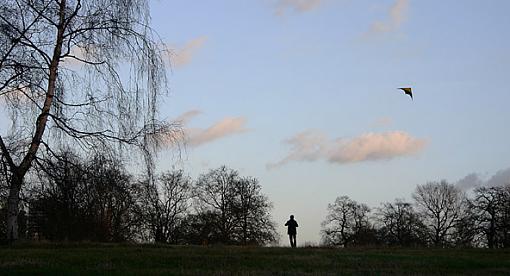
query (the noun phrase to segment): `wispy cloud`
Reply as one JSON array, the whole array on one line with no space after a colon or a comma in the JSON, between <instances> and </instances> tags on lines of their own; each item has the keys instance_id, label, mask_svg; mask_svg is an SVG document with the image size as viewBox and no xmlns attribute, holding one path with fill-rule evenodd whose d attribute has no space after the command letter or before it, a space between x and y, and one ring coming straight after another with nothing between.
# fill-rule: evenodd
<instances>
[{"instance_id":1,"label":"wispy cloud","mask_svg":"<svg viewBox=\"0 0 510 276\"><path fill-rule=\"evenodd\" d=\"M463 190L467 190L478 187L482 186L484 181L480 178L479 174L475 173L471 173L466 176L458 181L456 184L457 186L458 187Z\"/></svg>"},{"instance_id":2,"label":"wispy cloud","mask_svg":"<svg viewBox=\"0 0 510 276\"><path fill-rule=\"evenodd\" d=\"M191 62L195 54L203 47L207 40L207 36L203 36L196 38L179 47L179 46L175 47L175 46L168 45L165 47L169 48L168 57L172 66L179 67L185 66Z\"/></svg>"},{"instance_id":3,"label":"wispy cloud","mask_svg":"<svg viewBox=\"0 0 510 276\"><path fill-rule=\"evenodd\" d=\"M369 30L366 35L370 36L371 35L392 32L397 30L401 27L402 23L406 20L408 11L409 4L409 0L396 0L389 10L387 16L386 20L378 20L373 22Z\"/></svg>"},{"instance_id":4,"label":"wispy cloud","mask_svg":"<svg viewBox=\"0 0 510 276\"><path fill-rule=\"evenodd\" d=\"M187 129L187 134L189 138L189 144L195 147L207 143L229 136L236 134L242 133L248 131L245 127L246 123L246 119L242 117L229 117L221 120L209 127L205 129L195 128L191 129Z\"/></svg>"},{"instance_id":5,"label":"wispy cloud","mask_svg":"<svg viewBox=\"0 0 510 276\"><path fill-rule=\"evenodd\" d=\"M195 147L233 135L242 133L248 131L246 127L246 119L243 117L226 117L206 128L191 128L187 126L191 120L203 112L199 110L190 110L177 117L174 121L182 126L186 141L190 146Z\"/></svg>"},{"instance_id":6,"label":"wispy cloud","mask_svg":"<svg viewBox=\"0 0 510 276\"><path fill-rule=\"evenodd\" d=\"M276 4L275 13L275 15L279 16L283 16L288 10L291 10L295 12L305 12L310 11L320 6L321 2L321 0L279 0Z\"/></svg>"},{"instance_id":7,"label":"wispy cloud","mask_svg":"<svg viewBox=\"0 0 510 276\"><path fill-rule=\"evenodd\" d=\"M181 125L185 125L192 119L202 113L202 111L198 110L191 110L182 114L175 119L175 122L179 123Z\"/></svg>"},{"instance_id":8,"label":"wispy cloud","mask_svg":"<svg viewBox=\"0 0 510 276\"><path fill-rule=\"evenodd\" d=\"M426 145L426 141L422 139L417 139L402 131L396 131L381 133L369 133L353 138L342 138L330 139L323 133L316 131L307 131L298 134L284 142L291 146L290 153L284 158L278 162L268 164L267 168L276 168L284 165L292 161L312 161L325 160L331 163L342 164L366 161L387 160L403 156L407 156L415 154L421 151Z\"/></svg>"},{"instance_id":9,"label":"wispy cloud","mask_svg":"<svg viewBox=\"0 0 510 276\"><path fill-rule=\"evenodd\" d=\"M510 185L510 168L506 168L497 172L493 175L489 177L486 175L482 175L478 173L471 173L466 176L457 182L456 185L463 190L469 190L475 188L484 186L489 187L493 187L506 185Z\"/></svg>"}]
</instances>

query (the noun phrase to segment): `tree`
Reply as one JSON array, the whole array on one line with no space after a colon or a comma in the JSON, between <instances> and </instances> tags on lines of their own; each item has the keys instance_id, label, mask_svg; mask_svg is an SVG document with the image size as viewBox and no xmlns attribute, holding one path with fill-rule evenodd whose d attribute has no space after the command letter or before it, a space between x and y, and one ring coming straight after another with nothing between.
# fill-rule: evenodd
<instances>
[{"instance_id":1,"label":"tree","mask_svg":"<svg viewBox=\"0 0 510 276\"><path fill-rule=\"evenodd\" d=\"M355 201L346 196L340 196L342 197L337 197L334 203L328 205L328 213L325 220L322 223L322 235L323 243L330 245L339 245L343 247L346 247L350 245L357 245L366 243L374 239L366 237L373 234L368 218L368 213L370 212L370 208L366 205Z\"/></svg>"},{"instance_id":2,"label":"tree","mask_svg":"<svg viewBox=\"0 0 510 276\"><path fill-rule=\"evenodd\" d=\"M51 152L51 148L67 142L74 147L89 150L97 148L114 150L120 147L110 147L111 142L137 146L150 164L155 135L169 131L169 126L156 121L158 99L165 87L165 69L154 33L149 27L148 0L3 0L0 4L0 97L6 104L13 122L11 133L8 137L0 137L0 150L9 170L8 220L8 239L17 240L17 219L20 192L24 179L41 147Z\"/></svg>"},{"instance_id":3,"label":"tree","mask_svg":"<svg viewBox=\"0 0 510 276\"><path fill-rule=\"evenodd\" d=\"M429 229L429 236L434 246L445 246L448 241L449 236L454 232L457 222L461 219L462 209L465 203L464 197L460 190L453 185L443 180L440 182L430 182L426 184L417 186L415 191L413 197L419 210L423 220Z\"/></svg>"},{"instance_id":4,"label":"tree","mask_svg":"<svg viewBox=\"0 0 510 276\"><path fill-rule=\"evenodd\" d=\"M510 186L500 186L496 187L481 187L474 190L474 198L471 202L472 209L480 230L484 234L486 246L490 248L505 247L509 246L510 221L509 223L510 217Z\"/></svg>"},{"instance_id":5,"label":"tree","mask_svg":"<svg viewBox=\"0 0 510 276\"><path fill-rule=\"evenodd\" d=\"M261 186L256 178L248 177L244 177L234 183L234 193L235 197L232 200L232 209L236 224L236 231L235 229L236 239L243 245L251 244L256 245L271 243L276 241L276 229L274 224L271 220L270 213L272 206L267 197L261 193Z\"/></svg>"},{"instance_id":6,"label":"tree","mask_svg":"<svg viewBox=\"0 0 510 276\"><path fill-rule=\"evenodd\" d=\"M30 235L51 240L81 240L87 238L85 235L91 232L90 225L92 224L87 216L85 211L87 196L85 180L87 171L85 161L78 156L69 151L65 151L50 158L39 159L35 167L36 174L31 175L33 187L27 187L31 190L28 208L32 226L30 230Z\"/></svg>"},{"instance_id":7,"label":"tree","mask_svg":"<svg viewBox=\"0 0 510 276\"><path fill-rule=\"evenodd\" d=\"M271 220L269 212L272 206L265 195L261 194L261 188L257 180L253 178L247 178L240 177L238 172L223 166L219 168L211 170L207 173L200 176L197 181L196 188L196 206L201 217L208 218L211 224L211 218L215 218L212 222L214 226L209 234L206 234L206 239L228 244L265 244L275 240L276 236L274 224ZM218 233L220 237L215 237L213 233ZM200 227L205 230L208 227Z\"/></svg>"},{"instance_id":8,"label":"tree","mask_svg":"<svg viewBox=\"0 0 510 276\"><path fill-rule=\"evenodd\" d=\"M379 232L381 236L381 240L386 244L394 246L415 246L426 245L426 228L415 211L410 203L398 199L391 203L384 203L381 207L377 209L376 218L379 225Z\"/></svg>"},{"instance_id":9,"label":"tree","mask_svg":"<svg viewBox=\"0 0 510 276\"><path fill-rule=\"evenodd\" d=\"M156 182L144 181L141 199L142 219L146 223L152 238L155 242L170 243L177 244L182 240L184 235L180 228L183 220L188 213L192 196L192 182L190 177L186 176L182 170L168 171L163 173L158 177Z\"/></svg>"},{"instance_id":10,"label":"tree","mask_svg":"<svg viewBox=\"0 0 510 276\"><path fill-rule=\"evenodd\" d=\"M87 172L85 182L85 197L87 198L86 215L92 218L93 223L92 240L114 242L131 241L134 233L137 229L139 222L137 217L133 216L137 207L134 196L137 188L137 183L133 181L133 176L128 173L125 168L123 163L118 159L100 154L96 154L87 160Z\"/></svg>"},{"instance_id":11,"label":"tree","mask_svg":"<svg viewBox=\"0 0 510 276\"><path fill-rule=\"evenodd\" d=\"M470 204L469 199L465 199L465 203L462 204L460 217L455 224L454 230L452 231L451 240L452 245L457 247L466 248L474 247L480 245L480 235L479 226L476 217L476 215L473 211L472 204Z\"/></svg>"},{"instance_id":12,"label":"tree","mask_svg":"<svg viewBox=\"0 0 510 276\"><path fill-rule=\"evenodd\" d=\"M239 176L237 171L230 169L225 166L211 170L207 173L199 176L196 186L197 207L199 208L199 212L213 212L218 214L218 221L215 222L221 236L220 239L223 243L229 243L233 242L233 233L235 225L231 199L234 198L234 186Z\"/></svg>"},{"instance_id":13,"label":"tree","mask_svg":"<svg viewBox=\"0 0 510 276\"><path fill-rule=\"evenodd\" d=\"M501 241L502 247L509 248L510 246L510 183L507 183L503 188L503 189L501 197L503 198L502 203L503 201L502 212L500 222L500 226L502 230L501 237Z\"/></svg>"},{"instance_id":14,"label":"tree","mask_svg":"<svg viewBox=\"0 0 510 276\"><path fill-rule=\"evenodd\" d=\"M133 196L135 188L132 176L127 173L121 161L102 155L94 155L86 159L69 152L64 152L50 159L38 160L37 168L39 185L36 185L29 201L29 216L31 224L38 229L30 229L39 236L51 240L70 240L75 241L86 240L106 242L131 240L139 225L139 221L134 215L137 207Z\"/></svg>"}]
</instances>

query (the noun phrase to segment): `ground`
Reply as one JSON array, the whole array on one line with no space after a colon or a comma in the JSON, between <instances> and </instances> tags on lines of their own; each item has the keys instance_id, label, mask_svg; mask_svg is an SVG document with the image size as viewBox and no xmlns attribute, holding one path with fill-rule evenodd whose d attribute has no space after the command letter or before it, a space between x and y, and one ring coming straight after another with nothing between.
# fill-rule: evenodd
<instances>
[{"instance_id":1,"label":"ground","mask_svg":"<svg viewBox=\"0 0 510 276\"><path fill-rule=\"evenodd\" d=\"M349 274L363 275L400 274L413 275L420 274L493 275L497 274L510 275L510 250L466 249L423 249L371 248L355 249L321 248L295 248L209 246L211 247L187 246L109 244L31 244L0 247L0 274L49 274L53 275L70 274L119 274L152 275L156 274L175 275L266 275L270 274L301 275L326 275Z\"/></svg>"}]
</instances>

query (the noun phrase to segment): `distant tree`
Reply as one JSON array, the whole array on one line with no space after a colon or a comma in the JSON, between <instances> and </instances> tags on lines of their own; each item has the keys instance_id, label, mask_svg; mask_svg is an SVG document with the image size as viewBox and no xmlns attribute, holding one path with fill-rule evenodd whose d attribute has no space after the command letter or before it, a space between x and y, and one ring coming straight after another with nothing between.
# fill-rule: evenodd
<instances>
[{"instance_id":1,"label":"distant tree","mask_svg":"<svg viewBox=\"0 0 510 276\"><path fill-rule=\"evenodd\" d=\"M39 159L36 167L37 171L35 179L31 182L33 186L31 190L31 198L29 201L29 214L32 224L31 235L36 235L51 240L78 240L85 239L85 233L91 233L90 226L91 222L85 211L87 198L85 181L86 167L85 161L70 151L66 151L46 159Z\"/></svg>"},{"instance_id":2,"label":"distant tree","mask_svg":"<svg viewBox=\"0 0 510 276\"><path fill-rule=\"evenodd\" d=\"M157 179L157 181L153 182L146 180L142 184L143 186L141 199L142 219L149 229L150 235L155 242L176 244L181 243L184 235L184 230L180 228L184 219L188 215L192 197L192 181L190 177L185 175L183 170L180 170L163 172Z\"/></svg>"},{"instance_id":3,"label":"distant tree","mask_svg":"<svg viewBox=\"0 0 510 276\"><path fill-rule=\"evenodd\" d=\"M509 247L510 227L510 185L505 186L493 187L481 187L474 190L474 197L471 204L479 228L485 237L486 246L490 248L505 247Z\"/></svg>"},{"instance_id":4,"label":"distant tree","mask_svg":"<svg viewBox=\"0 0 510 276\"><path fill-rule=\"evenodd\" d=\"M225 165L219 168L211 170L207 173L199 176L196 185L195 194L197 199L196 204L200 212L213 212L218 214L218 221L215 221L215 225L219 231L221 236L220 239L223 243L232 243L235 226L235 219L233 209L232 200L235 196L235 184L239 177L238 172L228 168Z\"/></svg>"},{"instance_id":5,"label":"distant tree","mask_svg":"<svg viewBox=\"0 0 510 276\"><path fill-rule=\"evenodd\" d=\"M180 224L179 229L182 236L182 243L185 244L204 245L223 243L222 236L217 225L220 218L218 213L213 211L206 211L208 210L200 212L188 214L186 217L184 217Z\"/></svg>"},{"instance_id":6,"label":"distant tree","mask_svg":"<svg viewBox=\"0 0 510 276\"><path fill-rule=\"evenodd\" d=\"M36 220L31 222L37 226L38 235L50 240L72 240L76 241L85 240L108 242L115 242L131 240L139 224L134 215L136 207L133 196L135 188L131 177L125 170L121 162L105 156L95 155L85 160L69 152L64 152L57 157L38 161L39 177L40 184L35 186L29 206L29 219ZM37 217L32 216L35 214L42 215Z\"/></svg>"},{"instance_id":7,"label":"distant tree","mask_svg":"<svg viewBox=\"0 0 510 276\"><path fill-rule=\"evenodd\" d=\"M249 177L245 177L237 180L234 184L234 198L232 198L232 211L236 221L235 232L236 238L242 245L252 244L257 245L275 242L277 235L275 225L271 220L270 213L272 206L267 197L261 193L261 187L257 179Z\"/></svg>"},{"instance_id":8,"label":"distant tree","mask_svg":"<svg viewBox=\"0 0 510 276\"><path fill-rule=\"evenodd\" d=\"M450 236L455 232L455 228L457 224L462 217L462 209L465 202L463 193L452 184L447 183L443 180L440 182L430 182L426 184L417 186L413 196L423 221L429 230L429 237L434 246L446 246L449 241Z\"/></svg>"},{"instance_id":9,"label":"distant tree","mask_svg":"<svg viewBox=\"0 0 510 276\"><path fill-rule=\"evenodd\" d=\"M454 229L451 236L451 244L456 247L466 248L475 247L480 245L480 232L479 223L477 222L476 215L473 210L472 205L467 197L461 207L461 214L455 225Z\"/></svg>"},{"instance_id":10,"label":"distant tree","mask_svg":"<svg viewBox=\"0 0 510 276\"><path fill-rule=\"evenodd\" d=\"M398 199L391 203L383 203L381 207L377 209L376 216L376 221L378 222L381 241L388 245L395 246L422 246L426 245L426 227L420 219L419 214L414 209L410 203Z\"/></svg>"},{"instance_id":11,"label":"distant tree","mask_svg":"<svg viewBox=\"0 0 510 276\"><path fill-rule=\"evenodd\" d=\"M87 160L87 178L85 181L86 187L87 207L88 215L92 216L95 225L93 240L113 242L119 242L131 240L137 229L139 222L133 214L136 207L134 195L137 188L137 183L133 180L133 176L127 172L122 161L116 158L98 154L96 154Z\"/></svg>"},{"instance_id":12,"label":"distant tree","mask_svg":"<svg viewBox=\"0 0 510 276\"><path fill-rule=\"evenodd\" d=\"M215 227L211 234L205 235L209 238L226 244L265 244L276 239L275 227L270 217L271 204L267 198L261 192L261 188L256 179L240 177L238 172L223 166L219 168L210 170L208 173L202 175L198 178L195 191L196 197L196 206L199 214L207 214L206 219L215 218L215 221L207 221ZM212 233L218 233L220 237L214 237Z\"/></svg>"},{"instance_id":13,"label":"distant tree","mask_svg":"<svg viewBox=\"0 0 510 276\"><path fill-rule=\"evenodd\" d=\"M322 223L322 231L321 229L323 243L327 245L338 245L344 247L352 245L359 245L367 242L373 240L372 238L367 238L367 234L371 236L374 234L371 227L368 217L368 213L370 212L370 208L366 205L355 201L346 196L340 196L342 197L337 197L334 203L328 205L328 213L325 220Z\"/></svg>"},{"instance_id":14,"label":"distant tree","mask_svg":"<svg viewBox=\"0 0 510 276\"><path fill-rule=\"evenodd\" d=\"M501 221L501 227L502 231L501 236L501 240L502 246L506 248L510 248L510 183L508 183L503 186L503 189L502 196L504 200L503 201L502 213L500 223Z\"/></svg>"},{"instance_id":15,"label":"distant tree","mask_svg":"<svg viewBox=\"0 0 510 276\"><path fill-rule=\"evenodd\" d=\"M158 99L165 87L165 69L154 33L149 26L148 0L2 0L0 4L0 98L6 105L13 122L13 127L9 136L0 138L0 151L8 167L9 181L7 235L9 239L16 240L18 235L17 227L20 193L26 176L41 147L51 152L51 146L68 143L73 146L88 150L99 148L113 150L122 147L109 147L112 142L139 147L150 164L155 135L169 131L168 125L156 121Z\"/></svg>"}]
</instances>

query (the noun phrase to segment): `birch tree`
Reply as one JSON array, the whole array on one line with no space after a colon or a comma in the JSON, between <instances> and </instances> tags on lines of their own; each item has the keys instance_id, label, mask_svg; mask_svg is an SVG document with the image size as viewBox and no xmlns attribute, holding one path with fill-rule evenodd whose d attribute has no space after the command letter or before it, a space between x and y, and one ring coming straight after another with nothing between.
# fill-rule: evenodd
<instances>
[{"instance_id":1,"label":"birch tree","mask_svg":"<svg viewBox=\"0 0 510 276\"><path fill-rule=\"evenodd\" d=\"M149 0L3 0L0 3L0 102L10 115L12 126L8 133L0 133L0 150L8 168L9 180L7 235L9 240L18 240L17 217L19 210L19 196L26 175L41 150L51 153L53 148L66 144L84 151L96 149L121 150L129 146L136 146L150 165L157 136L169 130L168 125L158 122L158 99L166 90L165 69L157 36L149 26Z\"/></svg>"}]
</instances>

